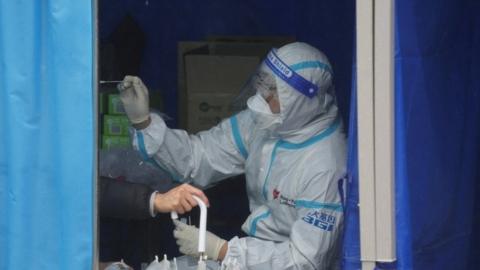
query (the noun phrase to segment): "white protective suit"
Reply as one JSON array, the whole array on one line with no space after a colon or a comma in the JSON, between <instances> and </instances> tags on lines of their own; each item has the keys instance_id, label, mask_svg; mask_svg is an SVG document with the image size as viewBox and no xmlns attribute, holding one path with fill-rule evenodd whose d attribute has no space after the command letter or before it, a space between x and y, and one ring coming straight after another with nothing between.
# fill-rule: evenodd
<instances>
[{"instance_id":1,"label":"white protective suit","mask_svg":"<svg viewBox=\"0 0 480 270\"><path fill-rule=\"evenodd\" d=\"M305 43L292 43L270 53L266 60L276 65L276 80L282 123L272 132L257 128L253 112L247 109L208 130L190 136L186 131L168 129L159 115L151 114L152 123L145 129L135 131L134 144L147 158L151 158L178 178L205 187L232 176L245 173L251 213L241 228L250 236L242 238L235 237L228 242L228 251L225 259L234 258L246 269L276 270L285 269L333 269L338 258L343 222L343 179L346 173L346 141L336 103L332 84L333 74L327 58L318 50ZM293 71L314 85L317 89L310 91L310 97L299 91L277 74L283 70L287 76ZM288 65L287 71L282 69L282 64ZM282 62L276 63L279 58Z\"/></svg>"}]
</instances>

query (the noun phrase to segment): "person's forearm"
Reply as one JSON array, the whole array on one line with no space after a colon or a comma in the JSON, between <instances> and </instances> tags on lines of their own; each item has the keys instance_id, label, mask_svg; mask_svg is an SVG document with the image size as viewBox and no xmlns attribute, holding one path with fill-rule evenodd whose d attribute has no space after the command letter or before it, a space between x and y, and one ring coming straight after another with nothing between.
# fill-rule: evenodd
<instances>
[{"instance_id":1,"label":"person's forearm","mask_svg":"<svg viewBox=\"0 0 480 270\"><path fill-rule=\"evenodd\" d=\"M218 258L219 261L223 261L223 260L225 257L228 250L228 242L226 242L222 247L219 253Z\"/></svg>"}]
</instances>

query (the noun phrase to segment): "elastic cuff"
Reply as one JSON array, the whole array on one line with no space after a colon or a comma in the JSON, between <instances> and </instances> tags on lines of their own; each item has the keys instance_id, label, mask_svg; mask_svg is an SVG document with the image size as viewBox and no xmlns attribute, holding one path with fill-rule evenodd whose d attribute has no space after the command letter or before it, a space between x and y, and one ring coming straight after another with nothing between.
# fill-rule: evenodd
<instances>
[{"instance_id":1,"label":"elastic cuff","mask_svg":"<svg viewBox=\"0 0 480 270\"><path fill-rule=\"evenodd\" d=\"M134 130L133 133L134 138L133 145L135 149L141 151L144 157L150 157L157 152L160 148L164 141L165 135L167 128L166 124L160 116L154 113L150 113L151 122L145 129L139 130Z\"/></svg>"},{"instance_id":2,"label":"elastic cuff","mask_svg":"<svg viewBox=\"0 0 480 270\"><path fill-rule=\"evenodd\" d=\"M155 191L151 194L149 202L149 207L150 215L153 217L155 217L157 213L155 209L155 197L158 192L156 191Z\"/></svg>"},{"instance_id":3,"label":"elastic cuff","mask_svg":"<svg viewBox=\"0 0 480 270\"><path fill-rule=\"evenodd\" d=\"M132 126L137 130L141 130L146 128L150 125L151 121L151 119L149 115L147 115L146 119L142 121L136 123L132 123Z\"/></svg>"}]
</instances>

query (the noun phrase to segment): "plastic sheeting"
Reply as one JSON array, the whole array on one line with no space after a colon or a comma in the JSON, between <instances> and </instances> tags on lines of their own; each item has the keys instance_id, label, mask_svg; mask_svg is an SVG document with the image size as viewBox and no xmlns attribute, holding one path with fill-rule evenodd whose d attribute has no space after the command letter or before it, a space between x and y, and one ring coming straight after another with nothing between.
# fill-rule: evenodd
<instances>
[{"instance_id":1,"label":"plastic sheeting","mask_svg":"<svg viewBox=\"0 0 480 270\"><path fill-rule=\"evenodd\" d=\"M93 160L94 136L92 80L93 53L92 10L91 1L58 0L42 1L0 1L0 239L0 269L91 269L93 254Z\"/></svg>"},{"instance_id":2,"label":"plastic sheeting","mask_svg":"<svg viewBox=\"0 0 480 270\"><path fill-rule=\"evenodd\" d=\"M454 0L430 1L396 0L396 48L395 52L396 130L396 179L397 269L478 269L480 249L479 227L480 207L479 179L480 151L480 81L478 77L480 69L480 5L478 1L460 1ZM350 164L350 186L349 211L354 214L347 218L347 230L344 253L344 269L360 269L357 207L358 197L357 163L353 160ZM350 129L351 152L355 154L356 142L356 129ZM356 119L351 117L351 127L356 126ZM376 265L380 270L390 265Z\"/></svg>"}]
</instances>

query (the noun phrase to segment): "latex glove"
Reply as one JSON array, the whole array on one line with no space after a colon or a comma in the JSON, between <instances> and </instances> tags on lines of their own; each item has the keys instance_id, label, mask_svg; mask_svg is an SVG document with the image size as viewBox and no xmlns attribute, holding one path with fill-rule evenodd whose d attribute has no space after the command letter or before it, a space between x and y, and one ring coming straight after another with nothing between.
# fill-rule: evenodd
<instances>
[{"instance_id":1,"label":"latex glove","mask_svg":"<svg viewBox=\"0 0 480 270\"><path fill-rule=\"evenodd\" d=\"M120 98L124 106L125 111L130 121L134 124L139 124L145 122L149 119L149 99L148 90L141 80L141 79L135 76L131 76L127 75L124 79L119 86Z\"/></svg>"},{"instance_id":2,"label":"latex glove","mask_svg":"<svg viewBox=\"0 0 480 270\"><path fill-rule=\"evenodd\" d=\"M176 227L174 231L174 237L176 238L176 242L179 247L180 252L187 255L195 256L199 256L198 249L198 245L199 229L194 226L188 225L177 220L173 220ZM220 252L223 246L227 244L226 240L222 239L214 234L207 231L206 234L206 243L205 252L208 258L214 260L220 260L224 258L219 258Z\"/></svg>"},{"instance_id":3,"label":"latex glove","mask_svg":"<svg viewBox=\"0 0 480 270\"><path fill-rule=\"evenodd\" d=\"M205 202L206 205L209 206L209 201L205 194L199 189L192 186L188 184L183 184L176 187L163 194L157 193L154 200L154 206L156 211L162 213L168 213L174 211L180 214L191 211L192 208L198 205L197 201L191 196L195 195Z\"/></svg>"}]
</instances>

